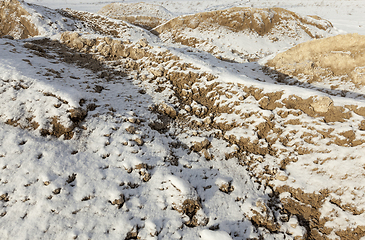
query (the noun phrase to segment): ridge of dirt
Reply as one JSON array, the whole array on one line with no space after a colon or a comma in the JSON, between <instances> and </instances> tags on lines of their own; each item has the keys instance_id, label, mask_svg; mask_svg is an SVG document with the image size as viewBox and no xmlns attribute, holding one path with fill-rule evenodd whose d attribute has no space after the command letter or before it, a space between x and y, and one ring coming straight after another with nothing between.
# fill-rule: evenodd
<instances>
[{"instance_id":1,"label":"ridge of dirt","mask_svg":"<svg viewBox=\"0 0 365 240\"><path fill-rule=\"evenodd\" d=\"M125 22L121 21L114 21L106 17L100 15L87 12L78 11L70 9L66 9L58 11L63 15L74 20L80 21L87 27L100 34L114 37L128 40L132 37L137 35L138 32L142 39L150 36L149 33L143 30L136 28L129 24Z\"/></svg>"},{"instance_id":2,"label":"ridge of dirt","mask_svg":"<svg viewBox=\"0 0 365 240\"><path fill-rule=\"evenodd\" d=\"M17 39L23 39L36 36L38 35L38 31L35 25L31 22L29 18L30 14L25 10L17 0L4 0L0 2L0 37L7 35L9 35Z\"/></svg>"},{"instance_id":3,"label":"ridge of dirt","mask_svg":"<svg viewBox=\"0 0 365 240\"><path fill-rule=\"evenodd\" d=\"M263 240L265 234L280 234L296 239L329 239L334 236L343 239L359 239L365 235L365 227L351 219L345 224L340 225L336 220L338 214L350 214L352 218L359 217L365 212L365 203L363 199L363 187L350 179L364 180L364 167L358 152L364 151L365 107L356 104L341 106L329 96L317 94L304 98L293 94L289 95L284 91L273 91L239 83L224 83L216 76L187 63L167 50L150 45L147 38L129 40L135 29L130 25L93 14L66 9L58 11L65 16L82 22L94 31L107 37L87 33L63 32L59 42L46 39L28 41L23 45L25 54L51 59L56 63L69 63L91 71L99 78L94 82L86 82L83 89L102 98L107 97L105 85L121 81L129 81L137 87L138 95L133 104L138 105L139 97L148 95L155 101L149 108L156 118L147 120L139 117L131 110L128 117L121 117L113 107L107 104L102 107L104 112L91 114L99 106L96 99L81 99L77 107L71 107L68 101L52 92L35 92L37 98L55 103L49 105L51 109L38 112L45 122L39 122L40 117L33 114L26 103L17 100L17 96L33 86L22 81L2 80L15 94L8 99L20 106L15 118L2 113L0 117L6 124L30 130L38 130L43 137L50 136L66 140L92 133L82 123L95 119L115 121L119 127L111 124L103 135L105 139L93 146L96 151L111 144L132 147L131 154L136 154L150 140L148 134L155 130L173 138L174 142L169 143L170 151L163 160L164 164L178 166L181 162L174 149L182 148L202 160L210 161L233 159L249 171L250 176L268 196L266 200L255 199L254 204L242 220L248 219ZM244 20L250 19L242 29L237 28L236 18L218 19L205 13L230 31L251 31L260 37L276 34L275 25L287 20L277 17L282 15L311 26L317 30L299 26L310 38L322 37L315 34L318 29L326 31L331 29L331 24L317 17L305 18L277 8L269 10L249 10ZM189 184L182 183L185 193L170 178L163 187L176 189L177 195L169 206L183 218L182 227L208 226L210 219L205 215L202 201L197 193L197 189L189 188ZM137 176L141 183L148 183L152 178L154 165L143 163L133 164L126 163L118 167ZM218 193L228 196L236 192L239 186L230 179L221 179L215 183ZM125 207L132 196L121 194L107 201L117 209ZM38 71L50 80L63 78L64 72L46 68ZM301 180L302 172L325 183L304 190L295 186L309 184L311 179ZM362 45L348 41L355 50L349 54L361 63ZM118 143L113 142L111 135L117 132L120 125L124 125L120 132L129 136ZM126 235L126 239L139 239L139 228L137 224ZM139 183L123 182L117 184L125 190L139 188ZM205 23L188 21L188 27L194 29L204 27ZM105 150L99 152L102 159L108 159L111 153ZM91 194L80 198L83 203L95 197ZM344 163L356 169L356 173L341 167ZM77 178L74 172L65 183L70 184ZM235 201L243 205L246 196L238 196ZM0 196L1 201L8 202L10 197L6 193ZM347 70L336 68L333 74L344 74ZM63 187L51 191L55 195L62 194ZM230 9L227 14L241 19L233 13L238 9ZM10 39L7 43L15 48L16 41ZM176 22L177 27L184 27L187 22ZM201 43L190 38L195 48ZM187 163L179 170L193 168ZM127 102L132 101L131 96L122 98ZM214 230L219 229L219 224L209 227ZM106 171L110 166L98 166ZM74 80L81 79L74 76L68 76ZM25 141L20 141L19 146L25 145ZM360 199L355 206L353 199ZM25 59L28 64L32 65L31 60ZM78 154L74 150L71 155ZM279 40L270 38L274 42Z\"/></svg>"},{"instance_id":4,"label":"ridge of dirt","mask_svg":"<svg viewBox=\"0 0 365 240\"><path fill-rule=\"evenodd\" d=\"M156 27L162 24L162 23L166 21L162 19L157 17L143 16L120 16L116 17L113 17L113 18L131 23L132 24L143 28L147 30L151 30Z\"/></svg>"},{"instance_id":5,"label":"ridge of dirt","mask_svg":"<svg viewBox=\"0 0 365 240\"><path fill-rule=\"evenodd\" d=\"M168 94L170 101L166 103L157 104L150 109L176 120L170 123L176 125L178 129L186 129L178 131L177 135L190 135L189 129L193 129L196 136L206 136L212 144L212 139L219 139L224 140L228 143L227 152L222 154L227 158L236 158L261 182L265 182L271 186L277 194L285 192L291 193L292 198L281 200L284 210L290 215L295 215L300 219L299 223L308 230L303 239L326 239L325 235L333 231L340 236L346 233L358 239L364 234L358 233L358 229L344 228L340 229L324 228L325 222L334 220L321 216L317 209L321 208L315 193L309 193L298 195L298 189L288 186L284 188L273 183L278 181L285 184L289 179L285 172L288 166L299 163L309 154L325 154L327 150L318 147L318 140L327 147L354 147L361 146L365 142L361 137L361 125L346 132L340 129L357 122L352 117L362 112L358 106L351 106L345 107L337 106L331 98L314 96L304 99L294 95L283 98L283 92L265 92L261 89L240 84L221 84L215 80L215 76L200 71L192 66L181 64L178 59L166 51L157 55L151 52L152 48L145 39L135 43L127 44L106 38L96 38L89 51L96 46L104 46L95 51L104 57L106 62L120 60L117 64L121 65L143 85L151 87L155 90L148 94ZM208 160L212 160L221 153L214 152L214 147L205 141L186 144L203 156ZM256 212L255 216L251 220L259 226L265 227L270 231L277 231L278 221L263 213ZM84 46L76 43L88 41L84 39L82 35L71 33L64 33L61 40L69 46L85 51ZM345 202L341 204L343 211L351 208L354 213L363 211L354 206L348 207ZM267 158L271 156L278 159L278 165L272 165ZM124 47L113 48L113 44L124 45ZM338 124L338 130L333 129L332 124ZM325 192L335 192L335 190L321 189ZM314 173L322 174L320 170L313 169ZM311 164L319 164L319 160L314 160ZM329 195L324 195L323 199L329 200ZM310 224L320 221L319 225ZM295 128L298 124L302 130ZM267 167L261 169L259 165ZM230 117L236 120L231 121Z\"/></svg>"},{"instance_id":6,"label":"ridge of dirt","mask_svg":"<svg viewBox=\"0 0 365 240\"><path fill-rule=\"evenodd\" d=\"M106 52L80 52L85 46L80 44L82 36L71 32L67 32L62 35L63 44L45 38L26 42L25 51L31 51L38 57L59 61L58 64L68 63L91 70L98 75L98 85L91 81L85 90L92 91L101 98L107 97L107 90L100 85L113 87L118 80L120 84L125 86L127 82L131 83L136 80L131 78L138 70L150 66L149 72L158 76L167 71L153 67L157 61L173 63L175 69L194 72L191 76L198 78L209 78L209 74L197 74L198 70L191 65L182 62L168 52L162 52L158 54L151 52L150 45L144 40L137 43L127 43L127 47L138 49L140 53L129 55L134 59L111 54L103 56ZM49 93L40 93L44 100L58 102L54 107L58 113L68 114L67 119L75 124L81 124L72 129L64 123L63 115L48 119L49 128L45 130L41 129L41 136L51 135L55 137L63 136L64 141L70 138L77 142L82 134L92 134L93 129L85 129L82 122L103 121L111 119L112 124L108 126L107 132L103 132L103 140L95 145L92 150L96 152L102 148L108 149L109 144L119 148L133 149L132 154L137 154L139 150L149 154L145 149L156 136L163 138L163 131L161 135L154 135L154 129L148 127L147 120L128 110L124 111L128 117L121 117L119 112L106 105L100 108L105 112L90 113L95 109L97 101L88 99L81 99L79 104L82 109L67 110L69 105L66 100L51 92ZM162 182L160 192L168 188L174 188L174 196L169 196L169 210L162 206L161 215L171 210L176 211L181 218L182 227L194 228L207 225L212 220L205 215L204 203L197 193L197 190L191 187L187 194L185 185L190 186L178 177L172 176L172 180ZM80 197L78 201L85 202L99 198L102 206L106 203L114 206L119 211L126 211L126 207L133 196L129 194L128 189L144 188L151 180L154 173L153 168L156 166L153 159L148 159L142 163L144 159L133 165L119 165L116 169L118 175L134 177L141 181L131 182L128 177L117 185L124 194L108 197L92 194ZM275 218L277 210L267 205L275 206L279 203L269 203L265 200L258 201L255 197L256 204L248 212L252 212L255 216L241 216L243 221L250 224L260 236L266 232L260 226L270 229L282 235L287 235L284 231L279 229L280 225ZM174 137L174 141L171 144L171 152L166 152L166 158L159 166L178 166L181 161L173 152L181 152L181 147L190 153L194 152L195 157L199 159L199 154L194 151L208 151L210 146L208 138L201 141L196 141L197 148L186 146ZM167 122L159 130L169 130L178 114L173 104L169 101L150 107L150 110L161 118L152 120L156 122L161 119ZM68 192L67 187L77 188L77 180L81 173L62 174L62 186L49 189L51 194L47 198L52 205L52 199ZM216 183L216 192L229 196L234 201L233 192L237 191L231 180L223 179ZM103 44L109 45L111 40L124 44L119 40L102 37L93 39L86 38L91 48ZM130 109L139 103L141 95L150 94L139 90L139 96L135 99L127 96L130 92L124 93L125 101L134 101L128 108ZM124 235L127 239L137 238L141 235L138 230L143 229L142 225ZM110 159L112 154L109 150L96 153L107 163ZM120 134L126 138L124 142L113 141L116 134ZM54 79L58 81L58 75L65 73L51 69L46 71L54 73ZM148 81L143 72L139 72L135 78ZM53 185L52 180L48 180L39 185L44 187ZM72 216L78 213L82 207L78 207L67 214ZM96 167L104 172L110 170L109 165ZM179 166L182 171L190 172L189 166ZM18 201L18 197L9 192L11 200ZM71 151L64 154L77 155L78 151ZM10 212L11 206L7 206L8 216L14 214ZM236 232L235 236L243 236L244 232ZM86 81L72 78L77 83ZM41 159L46 156L39 154L36 158ZM141 61L145 62L145 66L139 67ZM8 201L8 195L3 196L4 201ZM26 142L20 141L19 145L23 146ZM21 87L17 88L18 92L23 91ZM150 65L146 62L153 59ZM122 160L123 164L130 160ZM88 115L84 109L89 109ZM156 212L155 205L152 212ZM205 190L210 191L208 186ZM159 233L152 232L157 236ZM170 131L168 135L173 136ZM244 200L236 200L241 201L243 205ZM74 49L70 49L66 44Z\"/></svg>"}]
</instances>

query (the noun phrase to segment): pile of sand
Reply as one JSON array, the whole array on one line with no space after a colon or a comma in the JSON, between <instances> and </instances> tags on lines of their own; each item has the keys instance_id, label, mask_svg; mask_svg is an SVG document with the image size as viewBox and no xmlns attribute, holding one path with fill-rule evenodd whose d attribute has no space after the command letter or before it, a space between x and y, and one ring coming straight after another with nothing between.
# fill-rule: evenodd
<instances>
[{"instance_id":1,"label":"pile of sand","mask_svg":"<svg viewBox=\"0 0 365 240\"><path fill-rule=\"evenodd\" d=\"M289 75L299 77L305 79L309 82L320 81L335 79L339 79L345 81L350 81L357 85L365 85L365 36L357 34L347 34L345 35L339 35L323 39L306 42L298 45L278 55L267 63L268 66L273 67L278 71Z\"/></svg>"},{"instance_id":2,"label":"pile of sand","mask_svg":"<svg viewBox=\"0 0 365 240\"><path fill-rule=\"evenodd\" d=\"M103 7L98 13L99 14L112 18L125 21L140 26L149 30L156 27L161 24L172 18L172 14L168 10L161 6L153 4L145 3L112 3Z\"/></svg>"},{"instance_id":3,"label":"pile of sand","mask_svg":"<svg viewBox=\"0 0 365 240\"><path fill-rule=\"evenodd\" d=\"M271 8L265 9L259 8L236 7L225 10L213 11L200 13L192 15L177 17L162 25L154 29L163 40L175 42L198 48L211 53L228 52L245 54L247 50L249 54L251 49L256 48L255 52L270 52L271 46L266 49L262 50L262 46L268 44L286 47L315 38L320 38L330 35L331 28L333 27L331 23L316 16L300 16L293 12L280 8ZM257 39L263 39L261 44L257 46L254 45ZM286 44L277 44L285 42ZM224 45L230 45L225 48Z\"/></svg>"},{"instance_id":4,"label":"pile of sand","mask_svg":"<svg viewBox=\"0 0 365 240\"><path fill-rule=\"evenodd\" d=\"M2 0L0 3L0 36L9 35L17 39L23 39L31 37L38 35L38 31L34 24L29 20L30 15L21 5L17 0Z\"/></svg>"}]
</instances>

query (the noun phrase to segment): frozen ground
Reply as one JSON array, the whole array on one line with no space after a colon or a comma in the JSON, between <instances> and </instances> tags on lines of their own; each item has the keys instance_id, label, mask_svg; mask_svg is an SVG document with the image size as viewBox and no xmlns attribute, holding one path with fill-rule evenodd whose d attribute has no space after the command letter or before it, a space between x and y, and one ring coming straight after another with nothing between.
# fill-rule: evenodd
<instances>
[{"instance_id":1,"label":"frozen ground","mask_svg":"<svg viewBox=\"0 0 365 240\"><path fill-rule=\"evenodd\" d=\"M233 0L228 0L223 3L219 0L206 0L196 1L182 0L156 1L150 0L145 2L158 4L164 7L176 15L176 16L206 11L226 9L227 8L236 6L247 7L281 7L296 12L307 15L317 15L332 22L334 26L346 32L352 33L356 32L360 34L365 34L365 21L363 15L365 6L363 0L330 0L326 1L314 0L310 0L305 2L301 1L260 0L243 0L239 1ZM47 6L53 8L69 8L77 10L95 12L99 11L104 6L110 3L117 2L126 3L141 2L133 0L119 1L80 0L74 1L68 0L62 1L40 0L26 0L26 2Z\"/></svg>"},{"instance_id":2,"label":"frozen ground","mask_svg":"<svg viewBox=\"0 0 365 240\"><path fill-rule=\"evenodd\" d=\"M21 4L30 14L26 19L34 23L40 36L19 40L0 38L0 239L218 239L365 239L365 162L365 99L362 85L344 82L338 90L322 83L304 83L294 77L286 76L265 66L266 62L289 46L272 43L273 49L266 49L257 35L254 50L274 55L252 62L224 61L196 48L162 40L148 31L124 22L77 10L96 12L110 1L61 1L35 0L26 2L57 8L72 8L65 11L46 9L41 6ZM238 6L281 7L303 14L316 15L331 21L335 26L322 37L348 32L364 34L363 1L307 1L305 5L298 1L225 1L208 1L148 1L161 5L177 16ZM225 38L227 44L244 44ZM306 37L291 45L310 39Z\"/></svg>"}]
</instances>

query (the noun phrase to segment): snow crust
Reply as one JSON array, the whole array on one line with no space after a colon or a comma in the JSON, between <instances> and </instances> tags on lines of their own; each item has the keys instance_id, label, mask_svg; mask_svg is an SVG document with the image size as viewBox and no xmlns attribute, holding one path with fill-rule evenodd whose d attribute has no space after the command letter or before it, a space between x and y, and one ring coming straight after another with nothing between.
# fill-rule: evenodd
<instances>
[{"instance_id":1,"label":"snow crust","mask_svg":"<svg viewBox=\"0 0 365 240\"><path fill-rule=\"evenodd\" d=\"M64 63L55 52L46 52L48 57L41 56L25 45L33 40L51 39L59 40L63 31L75 31L91 39L104 36L75 19L67 18L59 12L39 6L23 4L41 33L37 38L25 40L0 39L0 207L0 234L2 239L126 239L136 233L142 239L241 239L254 238L275 239L293 239L305 236L307 230L296 216L292 215L285 221L280 220L281 215L266 208L272 199L272 187L256 181L253 172L264 172L266 168L278 170L269 184L278 188L286 186L311 194L321 194L322 189L331 191L318 210L323 219L331 219L324 226L334 230L326 237L337 240L336 230L365 226L364 159L364 146L330 145L329 140L319 137L315 138L314 152L300 156L283 169L279 169L281 158L264 154L253 166L253 171L236 157L229 158L225 156L236 153L238 146L225 141L225 137L247 138L249 142L257 141L257 129L250 125L225 131L221 138L211 137L217 132L205 132L203 136L196 136L195 130L172 127L166 133L153 130L150 125L161 120L161 116L150 108L163 103L174 107L170 89L156 92L150 83L134 78L136 71L107 81L97 73L73 63ZM226 32L214 33L188 32L193 36L209 37L219 46L235 46L243 51L274 53L258 62L234 63L224 62L203 51L162 41L147 31L124 22L109 19L129 29L113 39L134 43L145 37L156 55L167 50L179 58L178 62L190 64L217 77L212 82L196 83L201 85L216 83L240 94L233 96L220 94L217 104L226 104L228 109L234 109L240 95L245 99L239 107L240 113L224 113L214 119L216 124L253 122L258 126L285 107L265 111L254 96L248 96L239 85L262 89L262 93L283 92L281 99L288 99L295 95L304 99L314 96L329 97L338 106L354 105L365 108L365 98L355 94L362 94L364 89L354 90L344 97L339 95L330 95L324 86L316 85L309 88L279 83L261 69L264 63L289 46L285 44L272 44L262 39L240 35L226 36ZM365 33L364 4L361 0L341 1L300 1L280 2L274 0L228 1L171 1L147 1L162 6L176 16L198 12L224 9L234 6L267 7L283 7L304 14L318 15L333 22L337 30L333 34L350 32ZM284 129L282 135L294 139L291 146L285 146L285 152L294 152L294 142L304 147L310 147L300 136L311 130L321 128L344 140L343 132L355 131L354 138L363 140L364 136L358 128L365 117L354 113L345 122L326 122L307 115L299 117L293 114L276 122ZM27 0L26 2L43 5L53 8L68 8L95 12L108 3L97 0L76 1ZM74 127L75 134L71 140L42 135L40 129L51 129L54 117L64 127ZM84 121L75 127L69 116L71 110L94 103L96 108L89 111ZM256 227L252 220L257 215L275 219L282 225L277 231L271 232L264 227ZM205 151L215 157L210 161L203 154L191 150L193 145L208 138L211 146ZM194 215L199 226L189 228L187 224L192 218L186 208L187 200L193 201L198 209ZM194 108L205 107L194 101L190 106L186 105L180 114L185 115ZM282 192L276 201L283 201L292 197L290 192ZM283 121L298 120L304 125L285 125ZM153 76L151 72L144 70L138 75ZM259 139L258 146L268 147L267 143ZM244 113L255 113L244 119L239 116ZM357 206L356 215L348 206ZM283 147L276 142L271 148ZM349 90L350 86L344 85L341 90ZM110 65L110 72L119 67ZM197 116L189 120L202 121ZM206 97L214 96L214 92L209 92ZM342 202L334 204L339 197ZM283 207L279 202L277 208Z\"/></svg>"}]
</instances>

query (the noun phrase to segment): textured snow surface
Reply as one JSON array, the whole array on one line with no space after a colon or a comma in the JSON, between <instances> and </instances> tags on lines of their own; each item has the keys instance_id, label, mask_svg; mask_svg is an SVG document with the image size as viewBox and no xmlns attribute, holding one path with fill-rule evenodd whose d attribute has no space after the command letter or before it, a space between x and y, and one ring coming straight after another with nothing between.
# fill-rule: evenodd
<instances>
[{"instance_id":1,"label":"textured snow surface","mask_svg":"<svg viewBox=\"0 0 365 240\"><path fill-rule=\"evenodd\" d=\"M266 68L265 63L297 42L290 44L269 42L258 37L221 32L185 31L188 36L212 38L226 57L234 56L227 46L234 46L260 57L258 62L235 62L223 61L201 49L175 44L131 24L93 14L111 1L70 1L28 0L20 4L30 13L29 18L39 30L39 37L22 40L0 37L0 239L201 239L205 240L250 239L360 239L365 236L365 164L365 99L362 87L354 90L352 84L343 83L337 90L321 84L304 84ZM364 0L288 2L274 0L224 1L213 0L193 1L146 1L164 7L172 17L237 7L280 7L306 15L317 15L332 22L334 27L326 36L350 32L365 34ZM76 32L72 41L61 41L69 32ZM123 47L128 53L115 51L116 46ZM118 1L122 3L134 3L138 1ZM67 10L53 10L57 8L72 8Z\"/></svg>"}]
</instances>

